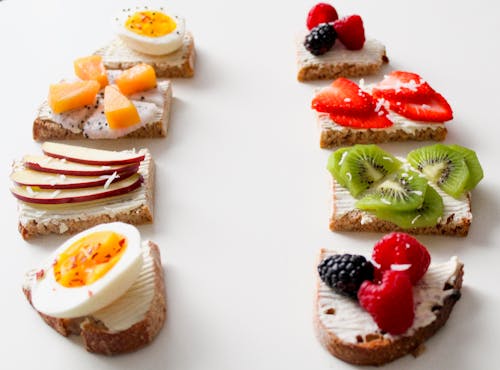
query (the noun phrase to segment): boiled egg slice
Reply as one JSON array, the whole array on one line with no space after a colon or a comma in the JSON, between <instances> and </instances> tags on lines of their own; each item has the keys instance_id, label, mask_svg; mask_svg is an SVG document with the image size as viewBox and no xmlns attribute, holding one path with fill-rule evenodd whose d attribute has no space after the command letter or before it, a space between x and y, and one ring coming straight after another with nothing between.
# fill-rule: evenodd
<instances>
[{"instance_id":1,"label":"boiled egg slice","mask_svg":"<svg viewBox=\"0 0 500 370\"><path fill-rule=\"evenodd\" d=\"M115 19L118 36L124 41L127 46L136 51L147 54L154 55L164 55L174 52L182 46L185 32L185 19L179 16L167 14L163 7L139 6L141 7L122 9Z\"/></svg>"},{"instance_id":2,"label":"boiled egg slice","mask_svg":"<svg viewBox=\"0 0 500 370\"><path fill-rule=\"evenodd\" d=\"M74 236L59 247L41 269L36 270L31 293L32 304L36 310L47 315L60 318L71 318L88 315L110 304L124 294L136 280L142 267L141 241L139 231L134 226L119 222L97 225L96 226Z\"/></svg>"}]
</instances>

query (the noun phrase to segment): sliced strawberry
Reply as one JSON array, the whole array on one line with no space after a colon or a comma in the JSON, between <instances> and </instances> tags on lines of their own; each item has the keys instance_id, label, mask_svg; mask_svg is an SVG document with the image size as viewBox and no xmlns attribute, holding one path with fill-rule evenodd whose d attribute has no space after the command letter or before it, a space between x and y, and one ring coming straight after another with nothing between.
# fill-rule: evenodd
<instances>
[{"instance_id":1,"label":"sliced strawberry","mask_svg":"<svg viewBox=\"0 0 500 370\"><path fill-rule=\"evenodd\" d=\"M330 114L330 118L336 123L342 126L354 128L384 128L392 126L394 123L387 118L387 111L383 106L379 108L378 112L372 111L368 113L352 114L348 115Z\"/></svg>"},{"instance_id":2,"label":"sliced strawberry","mask_svg":"<svg viewBox=\"0 0 500 370\"><path fill-rule=\"evenodd\" d=\"M418 101L425 100L428 95L434 93L434 91L427 82L424 81L418 74L402 71L393 71L388 75L372 89L372 95L377 98L383 98L392 100L397 99L407 101Z\"/></svg>"},{"instance_id":3,"label":"sliced strawberry","mask_svg":"<svg viewBox=\"0 0 500 370\"><path fill-rule=\"evenodd\" d=\"M374 105L373 98L367 93L361 90L357 84L345 78L338 78L330 85L320 90L313 99L312 104L312 108L319 112L338 114L342 115L354 113L367 113L373 110Z\"/></svg>"},{"instance_id":4,"label":"sliced strawberry","mask_svg":"<svg viewBox=\"0 0 500 370\"><path fill-rule=\"evenodd\" d=\"M431 122L443 122L453 119L453 114L452 109L444 97L438 93L428 94L425 99L421 99L419 102L415 102L396 100L388 100L390 105L390 109L399 114L407 118L418 121Z\"/></svg>"}]
</instances>

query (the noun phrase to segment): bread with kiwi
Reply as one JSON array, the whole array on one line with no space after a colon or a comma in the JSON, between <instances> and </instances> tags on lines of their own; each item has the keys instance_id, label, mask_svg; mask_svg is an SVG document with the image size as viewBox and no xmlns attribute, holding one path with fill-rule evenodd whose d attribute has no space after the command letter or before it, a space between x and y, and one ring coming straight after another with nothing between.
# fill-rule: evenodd
<instances>
[{"instance_id":1,"label":"bread with kiwi","mask_svg":"<svg viewBox=\"0 0 500 370\"><path fill-rule=\"evenodd\" d=\"M422 282L417 284L414 288L414 292L419 289L429 289L429 280L433 282L432 286L439 291L439 295L442 301L430 302L429 308L432 320L419 325L417 316L413 325L406 333L396 336L392 336L376 329L376 325L370 325L364 328L360 323L370 322L369 314L365 312L357 302L350 298L346 298L335 293L318 278L316 285L316 292L314 306L314 325L317 336L322 345L332 354L344 361L358 365L372 365L379 366L392 361L408 354L418 355L423 349L423 343L440 329L446 323L455 304L461 297L460 291L463 277L463 264L455 257L442 264L431 265ZM319 255L318 263L328 256L337 252L322 249ZM446 271L444 282L438 279L430 278L438 275L438 268L439 272ZM360 320L359 315L365 318ZM344 330L348 326L348 331Z\"/></svg>"}]
</instances>

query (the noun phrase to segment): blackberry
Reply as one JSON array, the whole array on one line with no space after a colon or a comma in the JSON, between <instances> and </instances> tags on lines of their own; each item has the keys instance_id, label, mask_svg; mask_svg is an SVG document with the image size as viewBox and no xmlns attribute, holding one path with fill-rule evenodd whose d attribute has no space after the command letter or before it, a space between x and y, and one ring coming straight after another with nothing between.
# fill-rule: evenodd
<instances>
[{"instance_id":1,"label":"blackberry","mask_svg":"<svg viewBox=\"0 0 500 370\"><path fill-rule=\"evenodd\" d=\"M321 280L335 291L341 294L357 299L357 293L361 284L366 280L373 280L374 274L374 268L372 264L366 260L364 256L347 254L341 254L326 257L318 266L318 270Z\"/></svg>"},{"instance_id":2,"label":"blackberry","mask_svg":"<svg viewBox=\"0 0 500 370\"><path fill-rule=\"evenodd\" d=\"M337 34L332 24L326 23L321 23L312 29L305 39L304 44L305 47L308 51L317 56L324 54L330 50L333 46L337 38Z\"/></svg>"}]
</instances>

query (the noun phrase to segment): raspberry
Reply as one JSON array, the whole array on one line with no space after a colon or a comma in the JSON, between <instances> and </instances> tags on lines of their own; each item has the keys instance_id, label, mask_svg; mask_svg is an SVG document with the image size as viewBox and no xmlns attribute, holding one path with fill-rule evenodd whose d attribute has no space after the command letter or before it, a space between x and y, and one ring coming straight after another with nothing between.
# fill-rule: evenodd
<instances>
[{"instance_id":1,"label":"raspberry","mask_svg":"<svg viewBox=\"0 0 500 370\"><path fill-rule=\"evenodd\" d=\"M376 268L375 276L379 278L384 271L391 270L391 265L403 265L408 264L411 266L405 271L409 276L412 284L416 284L426 272L430 263L430 255L426 248L413 237L407 234L400 232L394 232L385 236L375 244L372 255L373 261L380 266Z\"/></svg>"},{"instance_id":2,"label":"raspberry","mask_svg":"<svg viewBox=\"0 0 500 370\"><path fill-rule=\"evenodd\" d=\"M364 44L365 40L365 34L363 25L363 21L359 15L351 15L335 21L333 24L335 31L337 32L338 38L344 45L347 49L352 50L358 50L362 48Z\"/></svg>"},{"instance_id":3,"label":"raspberry","mask_svg":"<svg viewBox=\"0 0 500 370\"><path fill-rule=\"evenodd\" d=\"M321 23L328 23L333 22L338 19L338 14L334 7L329 4L325 3L319 3L312 7L308 14L307 19L307 28L310 30L315 27Z\"/></svg>"},{"instance_id":4,"label":"raspberry","mask_svg":"<svg viewBox=\"0 0 500 370\"><path fill-rule=\"evenodd\" d=\"M364 256L358 255L344 254L342 255L338 254L326 258L319 264L318 269L319 274L322 281L338 293L354 298L356 298L359 287L366 280L372 280L374 269L372 264L366 260Z\"/></svg>"},{"instance_id":5,"label":"raspberry","mask_svg":"<svg viewBox=\"0 0 500 370\"><path fill-rule=\"evenodd\" d=\"M310 31L310 32L306 37L304 43L305 48L314 55L318 56L324 54L330 50L333 46L337 37L336 33L332 25L327 23L321 23Z\"/></svg>"},{"instance_id":6,"label":"raspberry","mask_svg":"<svg viewBox=\"0 0 500 370\"><path fill-rule=\"evenodd\" d=\"M363 282L358 292L358 299L361 306L370 314L381 330L394 335L403 334L411 327L415 316L414 309L412 285L408 276L405 272L388 270L383 273L381 284L376 284L369 281Z\"/></svg>"}]
</instances>

